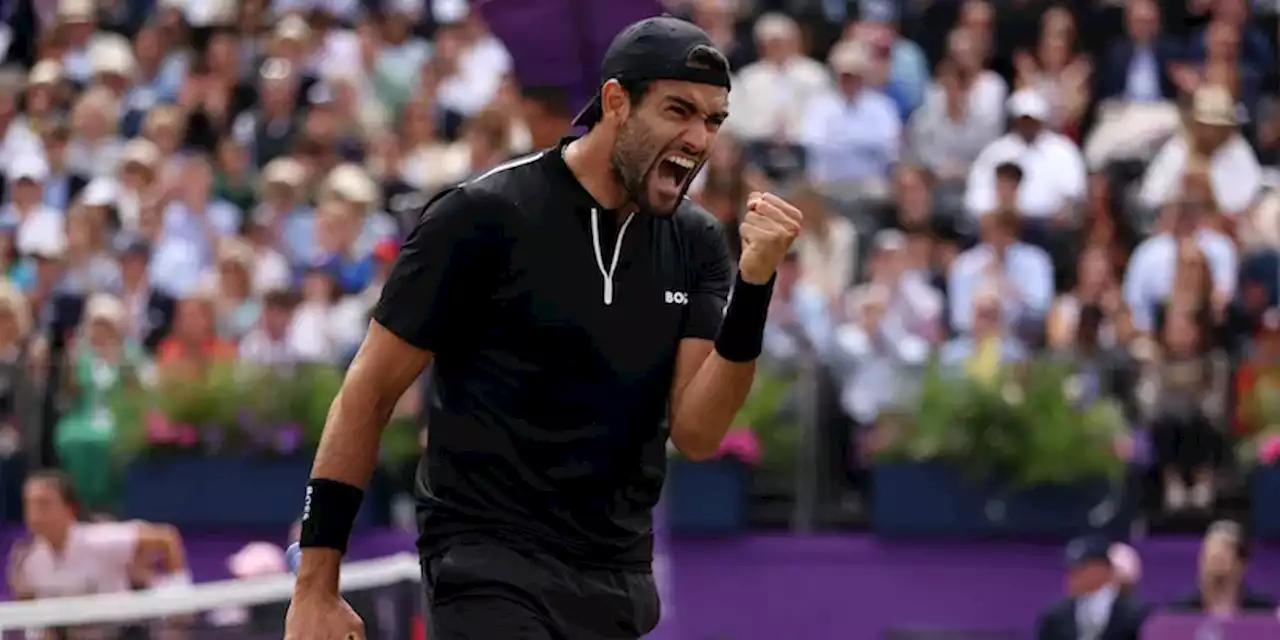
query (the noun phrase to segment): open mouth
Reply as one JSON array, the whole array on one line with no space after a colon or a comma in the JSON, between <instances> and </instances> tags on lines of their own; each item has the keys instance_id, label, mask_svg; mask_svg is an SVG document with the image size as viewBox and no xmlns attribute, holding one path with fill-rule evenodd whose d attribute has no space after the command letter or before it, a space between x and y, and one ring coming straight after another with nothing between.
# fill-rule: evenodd
<instances>
[{"instance_id":1,"label":"open mouth","mask_svg":"<svg viewBox=\"0 0 1280 640\"><path fill-rule=\"evenodd\" d=\"M657 168L658 176L663 186L676 191L680 189L696 167L696 162L688 157L677 155L669 155L660 162Z\"/></svg>"}]
</instances>

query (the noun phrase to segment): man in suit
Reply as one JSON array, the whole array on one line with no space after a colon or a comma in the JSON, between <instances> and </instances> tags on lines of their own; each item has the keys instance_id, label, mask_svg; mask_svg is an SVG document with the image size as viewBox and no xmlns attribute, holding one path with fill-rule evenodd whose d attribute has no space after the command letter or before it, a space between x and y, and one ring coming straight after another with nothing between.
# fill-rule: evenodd
<instances>
[{"instance_id":1,"label":"man in suit","mask_svg":"<svg viewBox=\"0 0 1280 640\"><path fill-rule=\"evenodd\" d=\"M1103 538L1088 537L1075 540L1068 545L1066 553L1068 597L1052 606L1038 617L1037 640L1137 640L1149 610L1119 584L1110 555L1110 544Z\"/></svg>"},{"instance_id":2,"label":"man in suit","mask_svg":"<svg viewBox=\"0 0 1280 640\"><path fill-rule=\"evenodd\" d=\"M1160 33L1160 7L1154 0L1135 0L1127 5L1125 18L1126 36L1111 44L1105 52L1104 63L1095 67L1095 94L1099 100L1112 99L1147 102L1174 99L1178 92L1169 72L1169 66L1177 57L1176 45Z\"/></svg>"},{"instance_id":3,"label":"man in suit","mask_svg":"<svg viewBox=\"0 0 1280 640\"><path fill-rule=\"evenodd\" d=\"M175 300L150 282L149 274L151 247L144 239L134 237L122 240L120 261L122 286L121 298L127 308L129 333L150 353L154 353L160 343L169 333L173 324L176 306Z\"/></svg>"}]
</instances>

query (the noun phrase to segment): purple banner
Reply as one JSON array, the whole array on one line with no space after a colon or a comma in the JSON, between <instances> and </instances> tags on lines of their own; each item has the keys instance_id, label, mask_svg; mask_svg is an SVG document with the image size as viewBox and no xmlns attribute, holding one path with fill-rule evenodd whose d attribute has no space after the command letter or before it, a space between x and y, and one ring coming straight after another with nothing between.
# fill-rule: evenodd
<instances>
[{"instance_id":1,"label":"purple banner","mask_svg":"<svg viewBox=\"0 0 1280 640\"><path fill-rule=\"evenodd\" d=\"M1256 615L1225 618L1197 615L1157 614L1147 621L1143 628L1142 640L1273 640L1280 637L1280 621L1274 616Z\"/></svg>"}]
</instances>

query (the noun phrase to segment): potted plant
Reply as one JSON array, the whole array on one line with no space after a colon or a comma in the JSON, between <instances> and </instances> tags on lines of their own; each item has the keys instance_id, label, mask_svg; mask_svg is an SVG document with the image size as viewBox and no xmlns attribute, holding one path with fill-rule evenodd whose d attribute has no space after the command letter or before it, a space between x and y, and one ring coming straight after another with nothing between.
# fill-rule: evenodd
<instances>
[{"instance_id":1,"label":"potted plant","mask_svg":"<svg viewBox=\"0 0 1280 640\"><path fill-rule=\"evenodd\" d=\"M299 366L286 371L242 366L218 366L197 377L175 377L123 396L115 407L121 423L115 443L118 462L124 467L124 516L189 526L287 526L297 518L302 494L329 407L341 384L342 370L326 366ZM386 520L385 509L378 497L378 481L371 484L358 523L365 526Z\"/></svg>"},{"instance_id":2,"label":"potted plant","mask_svg":"<svg viewBox=\"0 0 1280 640\"><path fill-rule=\"evenodd\" d=\"M782 411L791 389L790 379L762 369L757 373L748 397L713 459L702 461L689 461L672 448L665 488L666 523L672 533L679 535L730 535L745 531L748 519L748 501L751 483L750 470L764 464L791 465L795 454L788 455L788 444L794 437L794 429L787 425Z\"/></svg>"},{"instance_id":3,"label":"potted plant","mask_svg":"<svg viewBox=\"0 0 1280 640\"><path fill-rule=\"evenodd\" d=\"M1128 502L1122 489L1128 462L1134 455L1135 445L1117 402L1107 399L1084 405L1079 401L1079 382L1063 364L1045 361L1004 370L995 381L978 380L933 366L926 373L917 397L880 423L872 440L875 459L872 516L873 530L882 535L896 537L947 537L970 538L997 536L1069 537L1101 527L1120 534L1127 530Z\"/></svg>"}]
</instances>

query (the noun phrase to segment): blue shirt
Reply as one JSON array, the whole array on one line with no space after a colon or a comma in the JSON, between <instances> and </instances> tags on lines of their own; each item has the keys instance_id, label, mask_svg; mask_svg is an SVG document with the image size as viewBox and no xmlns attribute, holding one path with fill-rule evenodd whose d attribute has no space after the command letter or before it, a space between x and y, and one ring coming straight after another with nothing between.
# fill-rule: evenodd
<instances>
[{"instance_id":1,"label":"blue shirt","mask_svg":"<svg viewBox=\"0 0 1280 640\"><path fill-rule=\"evenodd\" d=\"M1171 292L1177 269L1178 247L1174 237L1167 233L1154 236L1139 244L1131 256L1123 284L1123 296L1132 316L1134 327L1140 331L1147 332L1153 329L1155 312L1167 299ZM1231 240L1221 233L1203 229L1197 231L1194 238L1208 265L1215 289L1230 297L1235 292L1238 264L1236 250Z\"/></svg>"},{"instance_id":2,"label":"blue shirt","mask_svg":"<svg viewBox=\"0 0 1280 640\"><path fill-rule=\"evenodd\" d=\"M1035 246L1016 241L1005 250L1003 275L1017 292L1017 296L1003 296L1005 324L1029 318L1043 318L1048 312L1054 296L1054 274L1052 262L1047 253ZM948 280L951 326L958 333L968 333L972 327L973 297L974 290L989 278L988 269L995 257L994 248L982 243L960 254L953 265Z\"/></svg>"},{"instance_id":3,"label":"blue shirt","mask_svg":"<svg viewBox=\"0 0 1280 640\"><path fill-rule=\"evenodd\" d=\"M172 202L166 207L161 235L155 246L149 269L150 278L156 287L177 298L185 297L199 284L203 275L214 263L217 248L207 234L199 215L193 212L180 202ZM209 202L203 215L217 237L234 236L239 230L242 216L239 209L226 201L216 200Z\"/></svg>"},{"instance_id":4,"label":"blue shirt","mask_svg":"<svg viewBox=\"0 0 1280 640\"><path fill-rule=\"evenodd\" d=\"M802 138L808 154L807 169L812 181L819 184L846 181L856 181L887 178L891 165L898 161L902 124L897 107L887 96L877 90L863 89L851 98L835 92L814 99L808 108Z\"/></svg>"}]
</instances>

